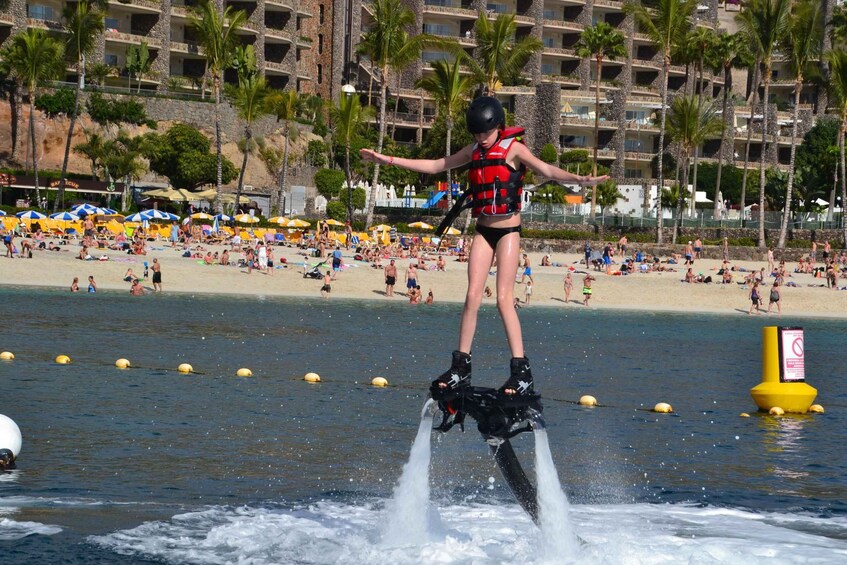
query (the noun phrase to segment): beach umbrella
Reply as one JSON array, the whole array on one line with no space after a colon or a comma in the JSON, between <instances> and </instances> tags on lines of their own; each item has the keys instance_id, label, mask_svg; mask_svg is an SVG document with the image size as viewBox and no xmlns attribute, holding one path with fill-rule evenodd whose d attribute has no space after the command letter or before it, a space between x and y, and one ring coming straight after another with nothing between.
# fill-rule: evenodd
<instances>
[{"instance_id":1,"label":"beach umbrella","mask_svg":"<svg viewBox=\"0 0 847 565\"><path fill-rule=\"evenodd\" d=\"M431 225L421 221L417 221L419 222L414 222L407 225L411 228L427 230L431 230L435 228Z\"/></svg>"},{"instance_id":2,"label":"beach umbrella","mask_svg":"<svg viewBox=\"0 0 847 565\"><path fill-rule=\"evenodd\" d=\"M103 208L104 215L112 216L121 215L116 210L109 208Z\"/></svg>"},{"instance_id":3,"label":"beach umbrella","mask_svg":"<svg viewBox=\"0 0 847 565\"><path fill-rule=\"evenodd\" d=\"M210 230L214 233L218 233L219 231L219 218L215 215L213 222L212 230Z\"/></svg>"},{"instance_id":4,"label":"beach umbrella","mask_svg":"<svg viewBox=\"0 0 847 565\"><path fill-rule=\"evenodd\" d=\"M76 215L69 212L59 212L50 215L49 217L54 220L65 221L75 221L79 220L79 216Z\"/></svg>"},{"instance_id":5,"label":"beach umbrella","mask_svg":"<svg viewBox=\"0 0 847 565\"><path fill-rule=\"evenodd\" d=\"M252 216L248 214L239 214L234 217L234 221L241 223L256 223L260 221L259 217Z\"/></svg>"},{"instance_id":6,"label":"beach umbrella","mask_svg":"<svg viewBox=\"0 0 847 565\"><path fill-rule=\"evenodd\" d=\"M147 220L167 220L171 219L168 213L161 211L157 209L150 209L144 210L141 213L145 215Z\"/></svg>"},{"instance_id":7,"label":"beach umbrella","mask_svg":"<svg viewBox=\"0 0 847 565\"><path fill-rule=\"evenodd\" d=\"M378 224L380 225L376 225L369 228L368 231L373 231L375 230L379 232L388 231L392 228L392 227L384 224Z\"/></svg>"},{"instance_id":8,"label":"beach umbrella","mask_svg":"<svg viewBox=\"0 0 847 565\"><path fill-rule=\"evenodd\" d=\"M176 214L168 212L163 212L168 216L168 220L175 221L179 221L181 217Z\"/></svg>"},{"instance_id":9,"label":"beach umbrella","mask_svg":"<svg viewBox=\"0 0 847 565\"><path fill-rule=\"evenodd\" d=\"M82 216L83 215L105 215L106 213L105 209L100 207L85 203L72 207L70 211L71 213Z\"/></svg>"},{"instance_id":10,"label":"beach umbrella","mask_svg":"<svg viewBox=\"0 0 847 565\"><path fill-rule=\"evenodd\" d=\"M280 225L281 226L286 226L289 220L289 219L283 216L275 216L277 217L273 217L268 220L271 223L276 223Z\"/></svg>"},{"instance_id":11,"label":"beach umbrella","mask_svg":"<svg viewBox=\"0 0 847 565\"><path fill-rule=\"evenodd\" d=\"M48 216L34 210L28 210L26 211L17 213L16 216L17 217L24 220L39 220L44 219Z\"/></svg>"},{"instance_id":12,"label":"beach umbrella","mask_svg":"<svg viewBox=\"0 0 847 565\"><path fill-rule=\"evenodd\" d=\"M327 224L333 226L342 226L346 225L344 223L334 219L329 219L324 222Z\"/></svg>"},{"instance_id":13,"label":"beach umbrella","mask_svg":"<svg viewBox=\"0 0 847 565\"><path fill-rule=\"evenodd\" d=\"M286 225L286 227L293 228L299 228L308 227L312 224L304 220L298 219L290 219Z\"/></svg>"},{"instance_id":14,"label":"beach umbrella","mask_svg":"<svg viewBox=\"0 0 847 565\"><path fill-rule=\"evenodd\" d=\"M449 227L446 231L445 233L449 235L457 235L461 234L461 231L454 227Z\"/></svg>"},{"instance_id":15,"label":"beach umbrella","mask_svg":"<svg viewBox=\"0 0 847 565\"><path fill-rule=\"evenodd\" d=\"M124 221L131 222L142 222L149 219L145 212L138 212L126 217Z\"/></svg>"},{"instance_id":16,"label":"beach umbrella","mask_svg":"<svg viewBox=\"0 0 847 565\"><path fill-rule=\"evenodd\" d=\"M190 218L194 219L201 220L208 220L213 219L213 216L204 212L199 212L197 213L191 214Z\"/></svg>"},{"instance_id":17,"label":"beach umbrella","mask_svg":"<svg viewBox=\"0 0 847 565\"><path fill-rule=\"evenodd\" d=\"M214 216L217 220L226 222L227 221L232 221L233 217L226 214L220 213L221 214L217 214Z\"/></svg>"},{"instance_id":18,"label":"beach umbrella","mask_svg":"<svg viewBox=\"0 0 847 565\"><path fill-rule=\"evenodd\" d=\"M8 214L5 211L1 210L0 211L0 216L5 216Z\"/></svg>"}]
</instances>

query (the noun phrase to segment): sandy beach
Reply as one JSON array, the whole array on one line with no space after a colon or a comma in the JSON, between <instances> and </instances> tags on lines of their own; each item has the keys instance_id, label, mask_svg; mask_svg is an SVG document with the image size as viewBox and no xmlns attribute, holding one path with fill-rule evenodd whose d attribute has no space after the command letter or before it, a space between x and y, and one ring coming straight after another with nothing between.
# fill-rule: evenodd
<instances>
[{"instance_id":1,"label":"sandy beach","mask_svg":"<svg viewBox=\"0 0 847 565\"><path fill-rule=\"evenodd\" d=\"M106 249L94 250L94 258L106 256L108 260L83 261L76 258L80 248L75 242L62 246L60 251L35 250L32 259L0 258L0 284L69 288L74 277L79 277L81 292L86 291L88 275L93 275L100 290L129 292L130 284L122 279L129 267L139 276L143 274L145 261L150 265L155 257L161 265L164 292L309 297L319 297L322 281L302 277L305 250L294 247L273 246L278 266L282 257L287 261L284 267L275 269L273 275L232 266L204 265L201 259L181 257L183 250L160 241L148 243L149 254L137 256ZM677 272L636 273L626 276L613 276L590 269L595 278L590 308L611 308L653 311L704 312L746 315L749 306L748 289L740 284L690 284L682 282L685 270L682 265L673 265ZM534 281L531 304L526 307L582 308L582 281L586 269L577 254L552 254L551 259L555 266L540 266L543 254L529 253ZM343 250L346 267L332 284L331 299L350 299L406 301L404 275L410 259L397 259L398 279L394 297L386 297L383 271L353 257L353 250ZM792 272L787 282L799 285L783 287L783 315L806 316L847 317L847 292L827 289L825 279ZM418 279L424 298L431 289L436 302L463 302L466 285L466 264L458 262L455 257L447 257L446 273L433 270L419 272ZM719 280L720 261L706 259L695 262L694 271ZM576 270L572 272L574 284L569 303L564 303L563 278L570 266ZM736 268L751 270L766 266L765 262L732 262ZM525 285L515 284L515 295L524 301ZM221 252L226 248L222 245L203 245L205 249ZM149 295L153 292L150 277L142 282ZM735 281L743 280L744 272L735 272ZM839 278L839 286L847 286L847 279ZM308 257L309 265L317 263L317 259ZM235 261L244 255L232 252ZM786 264L789 272L793 271L795 264ZM488 282L494 290L494 275ZM483 300L493 305L494 297ZM767 309L767 289L763 297Z\"/></svg>"}]
</instances>

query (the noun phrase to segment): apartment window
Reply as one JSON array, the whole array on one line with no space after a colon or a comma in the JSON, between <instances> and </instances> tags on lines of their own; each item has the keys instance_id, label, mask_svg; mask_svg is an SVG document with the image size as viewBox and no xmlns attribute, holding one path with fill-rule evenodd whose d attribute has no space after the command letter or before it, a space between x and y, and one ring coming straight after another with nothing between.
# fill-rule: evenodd
<instances>
[{"instance_id":1,"label":"apartment window","mask_svg":"<svg viewBox=\"0 0 847 565\"><path fill-rule=\"evenodd\" d=\"M492 12L499 14L505 14L509 12L508 6L504 4L494 3L486 3L486 9Z\"/></svg>"},{"instance_id":2,"label":"apartment window","mask_svg":"<svg viewBox=\"0 0 847 565\"><path fill-rule=\"evenodd\" d=\"M423 26L423 33L434 35L443 36L450 36L457 35L452 30L451 26L442 24L429 24L425 23Z\"/></svg>"},{"instance_id":3,"label":"apartment window","mask_svg":"<svg viewBox=\"0 0 847 565\"><path fill-rule=\"evenodd\" d=\"M448 61L448 54L441 52L422 52L422 59L424 62L441 61Z\"/></svg>"},{"instance_id":4,"label":"apartment window","mask_svg":"<svg viewBox=\"0 0 847 565\"><path fill-rule=\"evenodd\" d=\"M318 34L318 54L322 54L323 52L323 45L324 39L322 34Z\"/></svg>"},{"instance_id":5,"label":"apartment window","mask_svg":"<svg viewBox=\"0 0 847 565\"><path fill-rule=\"evenodd\" d=\"M642 110L627 110L625 113L625 119L628 121L636 120L640 123L645 123L646 113Z\"/></svg>"},{"instance_id":6,"label":"apartment window","mask_svg":"<svg viewBox=\"0 0 847 565\"><path fill-rule=\"evenodd\" d=\"M544 37L543 39L543 43L544 47L550 48L554 48L555 46L555 42L554 38Z\"/></svg>"},{"instance_id":7,"label":"apartment window","mask_svg":"<svg viewBox=\"0 0 847 565\"><path fill-rule=\"evenodd\" d=\"M447 7L449 8L454 6L453 0L425 0L426 5L434 6Z\"/></svg>"},{"instance_id":8,"label":"apartment window","mask_svg":"<svg viewBox=\"0 0 847 565\"><path fill-rule=\"evenodd\" d=\"M323 4L319 5L319 23L322 24L324 23L324 11L325 9Z\"/></svg>"},{"instance_id":9,"label":"apartment window","mask_svg":"<svg viewBox=\"0 0 847 565\"><path fill-rule=\"evenodd\" d=\"M112 29L115 30L119 29L120 21L116 18L110 18L106 17L104 21L104 26L106 30Z\"/></svg>"},{"instance_id":10,"label":"apartment window","mask_svg":"<svg viewBox=\"0 0 847 565\"><path fill-rule=\"evenodd\" d=\"M31 5L26 7L29 9L27 13L29 18L41 20L52 21L54 20L54 11L52 7L40 5Z\"/></svg>"},{"instance_id":11,"label":"apartment window","mask_svg":"<svg viewBox=\"0 0 847 565\"><path fill-rule=\"evenodd\" d=\"M542 63L541 66L541 74L546 75L552 75L556 73L554 69L554 65L552 64L546 63Z\"/></svg>"},{"instance_id":12,"label":"apartment window","mask_svg":"<svg viewBox=\"0 0 847 565\"><path fill-rule=\"evenodd\" d=\"M640 169L635 169L625 168L624 173L624 177L627 178L641 178L644 176L643 175Z\"/></svg>"},{"instance_id":13,"label":"apartment window","mask_svg":"<svg viewBox=\"0 0 847 565\"><path fill-rule=\"evenodd\" d=\"M625 151L632 152L640 152L642 149L642 142L639 140L634 140L630 139L625 141Z\"/></svg>"},{"instance_id":14,"label":"apartment window","mask_svg":"<svg viewBox=\"0 0 847 565\"><path fill-rule=\"evenodd\" d=\"M543 19L550 20L557 20L561 19L559 14L556 10L544 10L543 13Z\"/></svg>"},{"instance_id":15,"label":"apartment window","mask_svg":"<svg viewBox=\"0 0 847 565\"><path fill-rule=\"evenodd\" d=\"M114 54L105 54L104 58L104 62L106 65L113 66L118 66L118 56Z\"/></svg>"},{"instance_id":16,"label":"apartment window","mask_svg":"<svg viewBox=\"0 0 847 565\"><path fill-rule=\"evenodd\" d=\"M318 84L322 84L322 65L318 63L317 68L317 82Z\"/></svg>"}]
</instances>

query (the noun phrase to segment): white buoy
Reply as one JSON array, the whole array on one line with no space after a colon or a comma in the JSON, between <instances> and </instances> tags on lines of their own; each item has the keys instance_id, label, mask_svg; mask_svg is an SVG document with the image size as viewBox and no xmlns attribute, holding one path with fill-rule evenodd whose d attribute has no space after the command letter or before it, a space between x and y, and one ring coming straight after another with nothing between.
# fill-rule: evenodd
<instances>
[{"instance_id":1,"label":"white buoy","mask_svg":"<svg viewBox=\"0 0 847 565\"><path fill-rule=\"evenodd\" d=\"M56 357L55 362L58 364L69 364L71 363L71 359L66 355L60 355Z\"/></svg>"},{"instance_id":2,"label":"white buoy","mask_svg":"<svg viewBox=\"0 0 847 565\"><path fill-rule=\"evenodd\" d=\"M596 398L590 395L583 395L579 400L579 404L583 406L593 407L597 405L597 401Z\"/></svg>"},{"instance_id":3,"label":"white buoy","mask_svg":"<svg viewBox=\"0 0 847 565\"><path fill-rule=\"evenodd\" d=\"M15 457L18 457L22 444L22 438L20 430L16 423L10 418L0 413L0 449L9 449Z\"/></svg>"},{"instance_id":4,"label":"white buoy","mask_svg":"<svg viewBox=\"0 0 847 565\"><path fill-rule=\"evenodd\" d=\"M8 351L2 351L4 352L0 352L0 360L13 360L15 357L13 353Z\"/></svg>"},{"instance_id":5,"label":"white buoy","mask_svg":"<svg viewBox=\"0 0 847 565\"><path fill-rule=\"evenodd\" d=\"M248 368L239 368L236 373L236 376L241 377L250 377L253 375L252 371Z\"/></svg>"},{"instance_id":6,"label":"white buoy","mask_svg":"<svg viewBox=\"0 0 847 565\"><path fill-rule=\"evenodd\" d=\"M121 359L116 360L115 365L117 368L122 369L127 369L132 366L129 360L124 358L119 358Z\"/></svg>"},{"instance_id":7,"label":"white buoy","mask_svg":"<svg viewBox=\"0 0 847 565\"><path fill-rule=\"evenodd\" d=\"M744 418L748 418L751 416L747 413L742 413L741 412L740 417Z\"/></svg>"},{"instance_id":8,"label":"white buoy","mask_svg":"<svg viewBox=\"0 0 847 565\"><path fill-rule=\"evenodd\" d=\"M653 410L658 413L672 413L673 411L672 406L667 403L661 402L656 404Z\"/></svg>"},{"instance_id":9,"label":"white buoy","mask_svg":"<svg viewBox=\"0 0 847 565\"><path fill-rule=\"evenodd\" d=\"M769 410L769 414L775 416L780 416L784 415L784 411L781 407L775 406Z\"/></svg>"},{"instance_id":10,"label":"white buoy","mask_svg":"<svg viewBox=\"0 0 847 565\"><path fill-rule=\"evenodd\" d=\"M192 366L190 364L186 363L182 363L177 367L178 372L183 373L191 373L194 371Z\"/></svg>"},{"instance_id":11,"label":"white buoy","mask_svg":"<svg viewBox=\"0 0 847 565\"><path fill-rule=\"evenodd\" d=\"M306 382L313 383L319 383L321 380L320 376L316 373L312 372L305 374L304 379Z\"/></svg>"},{"instance_id":12,"label":"white buoy","mask_svg":"<svg viewBox=\"0 0 847 565\"><path fill-rule=\"evenodd\" d=\"M389 385L388 380L383 377L374 377L371 382L372 386L381 387L385 387Z\"/></svg>"},{"instance_id":13,"label":"white buoy","mask_svg":"<svg viewBox=\"0 0 847 565\"><path fill-rule=\"evenodd\" d=\"M824 408L822 405L818 404L814 404L809 407L809 412L817 414L824 414L825 412Z\"/></svg>"}]
</instances>

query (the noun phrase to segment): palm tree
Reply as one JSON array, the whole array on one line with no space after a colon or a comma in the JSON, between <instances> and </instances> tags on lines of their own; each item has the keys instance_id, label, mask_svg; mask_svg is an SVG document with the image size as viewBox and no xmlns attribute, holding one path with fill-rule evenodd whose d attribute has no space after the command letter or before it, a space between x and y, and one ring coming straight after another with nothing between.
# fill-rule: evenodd
<instances>
[{"instance_id":1,"label":"palm tree","mask_svg":"<svg viewBox=\"0 0 847 565\"><path fill-rule=\"evenodd\" d=\"M642 32L647 34L663 55L662 71L660 125L658 155L658 185L660 195L663 185L663 159L668 90L668 78L673 47L683 42L688 31L691 27L691 18L695 12L699 0L657 0L655 8L650 9L635 0L630 0L624 7L625 13L633 15L640 27ZM663 241L662 230L662 207L661 198L657 198L657 241L660 245Z\"/></svg>"},{"instance_id":2,"label":"palm tree","mask_svg":"<svg viewBox=\"0 0 847 565\"><path fill-rule=\"evenodd\" d=\"M791 150L784 211L777 245L780 249L784 247L791 210L792 191L795 178L795 167L797 131L797 126L801 93L807 70L812 62L817 60L821 52L823 37L823 24L821 16L820 3L816 0L804 0L796 4L793 11L788 32L781 50L788 57L788 61L795 76Z\"/></svg>"},{"instance_id":3,"label":"palm tree","mask_svg":"<svg viewBox=\"0 0 847 565\"><path fill-rule=\"evenodd\" d=\"M244 147L242 163L237 185L235 202L237 209L243 187L245 172L253 136L252 126L256 119L267 113L265 101L269 91L265 78L257 73L247 73L239 77L238 85L227 85L225 91L238 116L245 123L244 134Z\"/></svg>"},{"instance_id":4,"label":"palm tree","mask_svg":"<svg viewBox=\"0 0 847 565\"><path fill-rule=\"evenodd\" d=\"M74 152L87 158L91 163L91 169L92 177L95 181L99 178L98 174L98 170L102 165L102 161L106 154L106 140L102 135L96 132L92 131L83 130L86 136L86 141L78 144L73 147Z\"/></svg>"},{"instance_id":5,"label":"palm tree","mask_svg":"<svg viewBox=\"0 0 847 565\"><path fill-rule=\"evenodd\" d=\"M683 198L688 186L688 177L692 152L706 140L718 137L723 127L723 120L718 117L718 112L712 100L705 101L701 104L699 97L686 95L675 98L669 109L667 128L671 139L679 145L681 151L683 176L679 199L677 203L677 219L674 224L672 243L676 243L678 225L681 221Z\"/></svg>"},{"instance_id":6,"label":"palm tree","mask_svg":"<svg viewBox=\"0 0 847 565\"><path fill-rule=\"evenodd\" d=\"M126 210L129 205L129 188L134 180L138 180L143 176L147 169L142 157L142 149L146 141L144 136L130 137L125 131L120 131L114 140L105 143L105 155L102 162L108 173L110 179L120 179L124 181L121 210Z\"/></svg>"},{"instance_id":7,"label":"palm tree","mask_svg":"<svg viewBox=\"0 0 847 565\"><path fill-rule=\"evenodd\" d=\"M473 86L473 78L461 75L463 57L457 57L452 64L442 60L434 61L430 63L434 74L420 78L414 87L423 89L434 98L438 112L444 116L446 127L446 139L445 156L449 156L451 152L452 134L455 116L465 101ZM447 169L448 202L452 197L452 178L451 171Z\"/></svg>"},{"instance_id":8,"label":"palm tree","mask_svg":"<svg viewBox=\"0 0 847 565\"><path fill-rule=\"evenodd\" d=\"M372 112L370 107L362 107L359 97L355 94L342 94L337 105L330 110L333 127L333 135L335 140L345 145L345 174L348 190L348 200L347 221L352 222L353 210L353 199L352 195L353 189L352 177L350 165L350 151L351 145L361 134L364 130Z\"/></svg>"},{"instance_id":9,"label":"palm tree","mask_svg":"<svg viewBox=\"0 0 847 565\"><path fill-rule=\"evenodd\" d=\"M619 57L626 57L627 53L624 35L618 30L607 23L601 21L584 29L578 42L575 46L577 55L585 58L594 57L596 65L595 104L594 134L595 140L594 147L592 176L597 176L597 169L599 142L600 94L600 86L602 78L603 60L607 58L613 60ZM595 219L597 190L591 190L592 199L590 217L592 221Z\"/></svg>"},{"instance_id":10,"label":"palm tree","mask_svg":"<svg viewBox=\"0 0 847 565\"><path fill-rule=\"evenodd\" d=\"M789 24L791 0L750 0L744 10L736 15L736 20L742 33L748 38L762 64L763 100L763 119L759 179L759 230L758 247L765 247L764 207L765 203L765 163L767 142L769 91L774 53L783 40Z\"/></svg>"},{"instance_id":11,"label":"palm tree","mask_svg":"<svg viewBox=\"0 0 847 565\"><path fill-rule=\"evenodd\" d=\"M720 147L714 201L714 214L716 218L721 205L721 183L723 164L723 147L725 143L727 130L726 123L726 117L728 110L729 93L732 89L732 69L749 68L752 64L750 52L743 36L739 34L721 34L716 39L710 53L711 64L715 73L723 73L724 79L723 97L724 127L721 133Z\"/></svg>"},{"instance_id":12,"label":"palm tree","mask_svg":"<svg viewBox=\"0 0 847 565\"><path fill-rule=\"evenodd\" d=\"M514 83L531 57L543 49L543 42L535 36L528 35L516 42L517 25L513 14L499 14L493 22L489 20L485 12L481 12L475 26L478 61L472 60L470 66L473 75L488 95L494 96L500 85Z\"/></svg>"},{"instance_id":13,"label":"palm tree","mask_svg":"<svg viewBox=\"0 0 847 565\"><path fill-rule=\"evenodd\" d=\"M382 152L386 131L387 81L391 69L398 73L412 62L420 57L422 50L429 45L444 45L448 43L428 34L418 34L411 37L407 29L415 25L415 13L401 0L376 0L371 4L374 20L372 28L362 35L361 41L370 57L374 66L380 70L380 109L377 151ZM375 204L380 165L375 163L368 207L367 224L371 223Z\"/></svg>"},{"instance_id":14,"label":"palm tree","mask_svg":"<svg viewBox=\"0 0 847 565\"><path fill-rule=\"evenodd\" d=\"M38 175L34 107L38 87L46 81L53 80L64 71L64 52L62 44L49 36L45 30L30 28L15 35L3 50L0 56L12 77L27 89L30 111L29 119L30 139L32 150L35 189L37 203L41 201Z\"/></svg>"},{"instance_id":15,"label":"palm tree","mask_svg":"<svg viewBox=\"0 0 847 565\"><path fill-rule=\"evenodd\" d=\"M291 135L290 121L296 117L301 105L302 101L295 90L287 90L280 92L276 92L270 95L266 102L267 111L272 114L276 115L278 121L282 120L284 124L283 133L285 140L279 179L278 202L282 204L288 165L289 143ZM284 213L283 209L280 213Z\"/></svg>"},{"instance_id":16,"label":"palm tree","mask_svg":"<svg viewBox=\"0 0 847 565\"><path fill-rule=\"evenodd\" d=\"M221 86L224 72L232 63L236 47L239 43L237 32L247 17L244 11L235 9L231 6L227 6L222 13L218 10L215 0L202 0L192 10L188 23L194 31L205 57L207 70L212 77L215 100L215 129L217 168L215 209L220 213L222 209L221 193L222 187L222 159L220 109Z\"/></svg>"},{"instance_id":17,"label":"palm tree","mask_svg":"<svg viewBox=\"0 0 847 565\"><path fill-rule=\"evenodd\" d=\"M63 15L65 36L65 57L76 66L78 79L75 91L74 109L71 113L58 191L54 202L53 211L58 212L59 208L64 206L64 192L72 140L79 111L79 104L80 92L84 88L86 68L86 58L91 55L96 47L97 39L104 29L104 13L98 9L93 9L84 1L76 4L69 4L65 7Z\"/></svg>"},{"instance_id":18,"label":"palm tree","mask_svg":"<svg viewBox=\"0 0 847 565\"><path fill-rule=\"evenodd\" d=\"M698 82L699 94L698 103L702 105L705 92L704 77L704 69L705 57L715 43L716 39L715 33L712 29L703 27L697 27L689 38L697 54L697 60ZM694 147L694 162L692 186L690 209L690 216L695 216L696 191L698 172L698 160L699 156L698 147Z\"/></svg>"},{"instance_id":19,"label":"palm tree","mask_svg":"<svg viewBox=\"0 0 847 565\"><path fill-rule=\"evenodd\" d=\"M140 93L142 80L145 75L150 72L152 65L152 61L147 42L142 40L140 45L130 45L127 50L126 57L126 68L128 76L128 88L131 94L131 81L133 74L137 79L137 92Z\"/></svg>"},{"instance_id":20,"label":"palm tree","mask_svg":"<svg viewBox=\"0 0 847 565\"><path fill-rule=\"evenodd\" d=\"M835 101L841 123L839 138L842 203L842 226L846 242L847 240L847 214L844 210L844 204L847 200L847 160L845 156L845 134L847 134L847 50L840 46L825 54L826 61L830 64L830 74L829 89Z\"/></svg>"}]
</instances>

